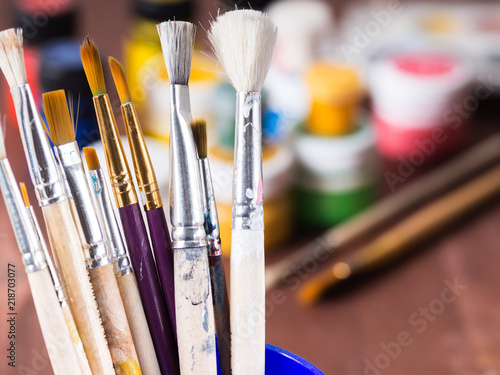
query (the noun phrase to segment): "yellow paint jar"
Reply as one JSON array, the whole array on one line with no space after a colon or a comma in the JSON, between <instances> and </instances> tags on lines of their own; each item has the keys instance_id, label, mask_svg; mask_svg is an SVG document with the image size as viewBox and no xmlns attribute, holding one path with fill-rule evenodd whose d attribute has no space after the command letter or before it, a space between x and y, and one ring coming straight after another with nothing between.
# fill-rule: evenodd
<instances>
[{"instance_id":1,"label":"yellow paint jar","mask_svg":"<svg viewBox=\"0 0 500 375\"><path fill-rule=\"evenodd\" d=\"M264 214L264 237L266 253L271 251L287 241L292 231L293 221L293 201L291 188L293 180L293 153L283 145L275 147L267 147L263 153ZM215 198L217 203L222 248L224 256L230 255L231 232L232 191L233 187L233 152L216 146L210 149L209 157L210 159Z\"/></svg>"},{"instance_id":2,"label":"yellow paint jar","mask_svg":"<svg viewBox=\"0 0 500 375\"><path fill-rule=\"evenodd\" d=\"M353 129L357 115L357 111L362 92L361 82L356 71L352 68L344 66L336 65L325 62L316 62L308 70L306 74L306 80L309 90L311 98L311 106L310 113L306 122L306 131L312 134L323 136L332 136L350 133Z\"/></svg>"}]
</instances>

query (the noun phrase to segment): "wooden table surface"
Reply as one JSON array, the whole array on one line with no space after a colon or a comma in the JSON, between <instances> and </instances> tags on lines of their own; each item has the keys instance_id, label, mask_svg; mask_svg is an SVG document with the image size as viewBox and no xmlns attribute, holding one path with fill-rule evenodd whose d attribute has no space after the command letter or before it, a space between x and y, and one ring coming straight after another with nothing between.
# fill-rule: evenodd
<instances>
[{"instance_id":1,"label":"wooden table surface","mask_svg":"<svg viewBox=\"0 0 500 375\"><path fill-rule=\"evenodd\" d=\"M302 280L281 286L268 294L267 313L267 341L291 351L308 360L329 375L427 374L448 375L500 375L500 199L478 210L453 228L421 248L417 254L341 295L330 298L313 307L301 307L296 301L296 287ZM0 199L0 307L0 374L52 374L50 368L20 257L3 201ZM121 46L118 42L126 32L127 10L115 6L120 2L116 0L108 2L88 2L82 8L81 35L90 34L103 48L106 54L119 56ZM18 313L16 329L17 369L8 367L6 356L8 345L7 301L6 278L8 263L15 264L17 269L16 308ZM30 181L19 135L9 128L7 132L7 151L18 181ZM494 130L495 119L499 118L498 101L483 103L475 115L475 139L483 137ZM294 245L268 257L269 262L275 261L304 242L304 238L296 241ZM5 12L0 12L0 26L10 26ZM114 12L116 23L102 22L110 11ZM105 9L100 12L95 12L98 3ZM9 2L2 1L0 5L3 11ZM424 171L417 169L414 178ZM36 202L34 195L30 194L32 201ZM382 180L382 190L387 190ZM310 275L302 274L304 280Z\"/></svg>"}]
</instances>

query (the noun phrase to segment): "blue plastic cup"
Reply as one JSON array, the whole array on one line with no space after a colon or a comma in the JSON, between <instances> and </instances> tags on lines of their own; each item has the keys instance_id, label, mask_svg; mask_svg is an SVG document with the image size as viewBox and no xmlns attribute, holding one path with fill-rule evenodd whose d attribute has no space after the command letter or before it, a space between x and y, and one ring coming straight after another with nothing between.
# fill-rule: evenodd
<instances>
[{"instance_id":1,"label":"blue plastic cup","mask_svg":"<svg viewBox=\"0 0 500 375\"><path fill-rule=\"evenodd\" d=\"M296 355L290 352L270 344L266 343L265 360L265 373L271 375L325 375L320 370L308 362ZM221 375L221 371L218 367L218 375ZM217 351L217 357L218 355L218 349Z\"/></svg>"}]
</instances>

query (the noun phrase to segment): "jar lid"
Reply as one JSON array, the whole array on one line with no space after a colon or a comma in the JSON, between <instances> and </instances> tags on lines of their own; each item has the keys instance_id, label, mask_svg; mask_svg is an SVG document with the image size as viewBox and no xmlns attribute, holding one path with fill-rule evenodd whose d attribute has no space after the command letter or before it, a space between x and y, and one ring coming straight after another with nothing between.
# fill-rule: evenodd
<instances>
[{"instance_id":1,"label":"jar lid","mask_svg":"<svg viewBox=\"0 0 500 375\"><path fill-rule=\"evenodd\" d=\"M308 85L312 100L317 101L337 104L350 103L358 100L361 96L362 88L360 80L357 71L353 68L348 66L336 65L325 62L315 62L308 70L306 74L306 81Z\"/></svg>"}]
</instances>

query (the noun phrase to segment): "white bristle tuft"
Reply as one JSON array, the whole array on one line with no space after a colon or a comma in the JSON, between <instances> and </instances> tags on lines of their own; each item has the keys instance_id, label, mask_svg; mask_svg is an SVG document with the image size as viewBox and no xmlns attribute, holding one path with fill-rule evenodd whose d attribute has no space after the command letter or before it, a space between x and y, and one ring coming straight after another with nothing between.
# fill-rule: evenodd
<instances>
[{"instance_id":1,"label":"white bristle tuft","mask_svg":"<svg viewBox=\"0 0 500 375\"><path fill-rule=\"evenodd\" d=\"M23 37L21 28L16 29L12 28L0 32L0 68L3 72L6 79L11 89L15 87L23 85L27 83L27 82L23 51Z\"/></svg>"},{"instance_id":2,"label":"white bristle tuft","mask_svg":"<svg viewBox=\"0 0 500 375\"><path fill-rule=\"evenodd\" d=\"M171 84L187 85L189 81L191 70L191 65L196 29L195 25L189 22L179 21L166 21L157 25L157 29L159 34L164 58L169 78Z\"/></svg>"},{"instance_id":3,"label":"white bristle tuft","mask_svg":"<svg viewBox=\"0 0 500 375\"><path fill-rule=\"evenodd\" d=\"M3 125L4 125L4 121L0 121L0 159L3 159L7 157L6 154L5 142L4 133L5 129Z\"/></svg>"},{"instance_id":4,"label":"white bristle tuft","mask_svg":"<svg viewBox=\"0 0 500 375\"><path fill-rule=\"evenodd\" d=\"M212 22L208 37L214 51L220 63L224 69L228 79L238 92L261 91L271 63L276 39L277 29L267 15L261 12L253 10L233 10L225 13Z\"/></svg>"}]
</instances>

